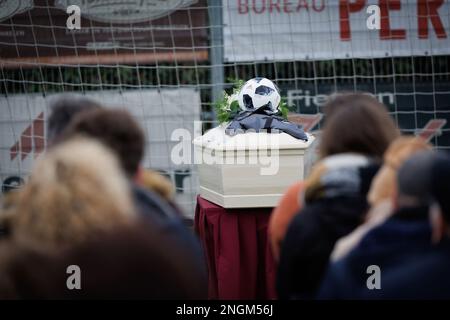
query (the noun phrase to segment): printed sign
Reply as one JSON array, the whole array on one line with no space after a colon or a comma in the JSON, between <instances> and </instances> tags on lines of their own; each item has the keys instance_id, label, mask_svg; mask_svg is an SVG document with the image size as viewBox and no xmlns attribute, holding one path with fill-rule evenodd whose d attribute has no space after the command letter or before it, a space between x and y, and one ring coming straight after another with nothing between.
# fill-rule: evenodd
<instances>
[{"instance_id":1,"label":"printed sign","mask_svg":"<svg viewBox=\"0 0 450 320\"><path fill-rule=\"evenodd\" d=\"M178 88L180 89L145 90L128 91L124 92L110 91L89 92L86 96L90 97L109 107L126 108L135 118L139 120L145 132L147 144L143 163L144 167L162 171L171 177L179 192L184 194L186 202L190 203L192 199L187 200L189 196L194 196L197 181L192 176L190 168L175 165L170 158L171 150L178 142L171 139L172 132L180 127L187 130L194 136L194 122L200 120L200 109L201 104L199 91L188 88ZM49 112L48 106L58 95L49 95L45 97L39 94L32 95L14 95L0 98L0 180L2 184L19 179L26 179L27 175L31 172L34 161L45 150L46 132L46 120Z\"/></svg>"},{"instance_id":2,"label":"printed sign","mask_svg":"<svg viewBox=\"0 0 450 320\"><path fill-rule=\"evenodd\" d=\"M323 114L323 107L327 102L331 93L342 91L361 91L370 93L381 102L387 106L389 111L403 132L409 134L416 134L433 143L438 147L450 148L450 101L449 82L428 83L424 82L398 82L394 83L361 83L353 84L345 83L316 85L312 84L300 85L296 88L286 86L281 88L283 96L287 96L287 103L292 106L300 116L291 115L290 118L295 122L303 124L308 130L316 130L320 128L322 118L317 116Z\"/></svg>"},{"instance_id":3,"label":"printed sign","mask_svg":"<svg viewBox=\"0 0 450 320\"><path fill-rule=\"evenodd\" d=\"M419 0L397 1L371 0L300 0L296 1L272 0L232 0L223 2L224 38L224 49L225 59L229 61L306 60L359 58L371 58L391 56L436 55L450 53L450 1ZM379 29L368 28L368 20L372 14L367 12L370 5L377 5L379 9Z\"/></svg>"},{"instance_id":4,"label":"printed sign","mask_svg":"<svg viewBox=\"0 0 450 320\"><path fill-rule=\"evenodd\" d=\"M50 65L123 64L150 63L168 61L201 61L208 59L207 42L207 12L205 0L172 0L168 1L144 0L99 0L95 1L79 0L0 0L0 67L6 68L25 67L35 67L41 64ZM67 28L67 22L69 15L66 11L70 5L77 5L80 9L80 28Z\"/></svg>"}]
</instances>

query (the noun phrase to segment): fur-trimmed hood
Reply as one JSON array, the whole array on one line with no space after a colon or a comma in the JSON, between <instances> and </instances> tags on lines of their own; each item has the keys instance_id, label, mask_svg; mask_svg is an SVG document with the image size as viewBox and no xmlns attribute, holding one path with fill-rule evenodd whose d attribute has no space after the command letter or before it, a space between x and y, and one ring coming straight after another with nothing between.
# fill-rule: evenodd
<instances>
[{"instance_id":1,"label":"fur-trimmed hood","mask_svg":"<svg viewBox=\"0 0 450 320\"><path fill-rule=\"evenodd\" d=\"M302 196L305 203L310 203L318 199L329 199L341 197L354 197L362 194L366 194L369 188L373 174L378 170L379 164L374 160L366 156L354 153L347 153L330 156L325 158L316 165L313 169L305 184L305 191Z\"/></svg>"}]
</instances>

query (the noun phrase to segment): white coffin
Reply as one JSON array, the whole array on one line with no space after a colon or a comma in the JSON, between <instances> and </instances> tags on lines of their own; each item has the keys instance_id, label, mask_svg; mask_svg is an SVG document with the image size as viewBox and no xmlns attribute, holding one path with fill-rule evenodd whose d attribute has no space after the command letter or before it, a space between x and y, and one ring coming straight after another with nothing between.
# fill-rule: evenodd
<instances>
[{"instance_id":1,"label":"white coffin","mask_svg":"<svg viewBox=\"0 0 450 320\"><path fill-rule=\"evenodd\" d=\"M225 134L225 124L210 130L193 141L195 148L195 160L198 166L200 189L200 195L207 200L226 208L265 207L274 207L289 186L298 181L304 179L313 151L312 145L315 138L309 133L307 142L295 138L285 133L261 133L251 132L230 136Z\"/></svg>"}]
</instances>

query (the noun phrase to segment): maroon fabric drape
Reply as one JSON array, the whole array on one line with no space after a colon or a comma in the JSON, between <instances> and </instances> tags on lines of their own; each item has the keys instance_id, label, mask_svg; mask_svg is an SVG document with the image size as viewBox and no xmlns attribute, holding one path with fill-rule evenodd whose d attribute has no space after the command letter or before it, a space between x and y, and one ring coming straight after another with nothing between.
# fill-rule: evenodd
<instances>
[{"instance_id":1,"label":"maroon fabric drape","mask_svg":"<svg viewBox=\"0 0 450 320\"><path fill-rule=\"evenodd\" d=\"M275 279L276 271L267 236L268 221L272 208L225 209L198 196L195 217L195 229L201 240L206 255L209 277L208 281L209 285L208 295L210 299L275 299Z\"/></svg>"}]
</instances>

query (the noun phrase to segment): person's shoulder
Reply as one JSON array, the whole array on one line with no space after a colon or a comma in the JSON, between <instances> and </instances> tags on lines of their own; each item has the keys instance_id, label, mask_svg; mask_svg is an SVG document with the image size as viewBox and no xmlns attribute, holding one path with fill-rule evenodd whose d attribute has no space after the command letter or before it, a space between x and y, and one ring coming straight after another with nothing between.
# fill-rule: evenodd
<instances>
[{"instance_id":1,"label":"person's shoulder","mask_svg":"<svg viewBox=\"0 0 450 320\"><path fill-rule=\"evenodd\" d=\"M357 245L342 259L347 266L362 272L363 268L373 264L379 265L388 268L395 268L396 261L401 260L406 261L412 257L426 252L430 247L430 238L429 233L426 229L426 223L410 228L404 222L400 223L394 219L388 219L388 220L370 230L365 234Z\"/></svg>"},{"instance_id":2,"label":"person's shoulder","mask_svg":"<svg viewBox=\"0 0 450 320\"><path fill-rule=\"evenodd\" d=\"M131 190L135 205L139 215L146 217L151 217L156 218L159 220L176 219L178 215L173 207L164 199L154 192L145 189L135 184L132 183Z\"/></svg>"},{"instance_id":3,"label":"person's shoulder","mask_svg":"<svg viewBox=\"0 0 450 320\"><path fill-rule=\"evenodd\" d=\"M388 217L385 221L371 229L362 240L361 244L368 246L371 244L378 244L381 246L386 245L386 247L393 248L395 244L398 245L402 244L414 246L422 242L428 244L431 233L430 223L426 217L420 212L414 212L410 211L404 212L397 211L393 215Z\"/></svg>"},{"instance_id":4,"label":"person's shoulder","mask_svg":"<svg viewBox=\"0 0 450 320\"><path fill-rule=\"evenodd\" d=\"M309 206L302 209L292 220L287 230L285 238L283 242L283 247L291 247L296 252L304 251L307 248L311 250L322 243L323 235L319 218L314 209L314 206Z\"/></svg>"},{"instance_id":5,"label":"person's shoulder","mask_svg":"<svg viewBox=\"0 0 450 320\"><path fill-rule=\"evenodd\" d=\"M285 194L286 197L291 197L293 196L298 197L299 192L304 189L305 183L304 181L299 181L294 184L290 186L287 190Z\"/></svg>"},{"instance_id":6,"label":"person's shoulder","mask_svg":"<svg viewBox=\"0 0 450 320\"><path fill-rule=\"evenodd\" d=\"M288 208L288 210L292 210L294 209L299 210L300 208L300 193L304 188L304 183L303 181L299 181L288 188L285 193L280 200L279 204L278 204L277 208L284 209Z\"/></svg>"},{"instance_id":7,"label":"person's shoulder","mask_svg":"<svg viewBox=\"0 0 450 320\"><path fill-rule=\"evenodd\" d=\"M366 275L365 270L362 272L354 272L354 267L351 260L347 257L346 257L330 263L324 276L317 294L317 299L321 300L340 299L356 298L357 295L362 283L365 283L364 279L360 279L358 275Z\"/></svg>"},{"instance_id":8,"label":"person's shoulder","mask_svg":"<svg viewBox=\"0 0 450 320\"><path fill-rule=\"evenodd\" d=\"M420 259L418 259L418 267L426 269L432 269L441 270L447 273L450 268L450 238L446 237L437 244L431 244L429 250L425 251ZM450 277L446 277L446 281L450 281Z\"/></svg>"},{"instance_id":9,"label":"person's shoulder","mask_svg":"<svg viewBox=\"0 0 450 320\"><path fill-rule=\"evenodd\" d=\"M271 217L271 228L279 227L277 225L287 224L290 222L295 214L298 213L301 208L300 199L300 193L304 186L304 182L299 182L291 185L282 197L276 207L273 209Z\"/></svg>"},{"instance_id":10,"label":"person's shoulder","mask_svg":"<svg viewBox=\"0 0 450 320\"><path fill-rule=\"evenodd\" d=\"M317 212L322 210L323 209L324 209L321 205L317 203L312 203L314 204L309 204L305 206L300 210L298 212L294 217L289 227L289 229L303 229L309 227L313 227L316 225L317 219Z\"/></svg>"},{"instance_id":11,"label":"person's shoulder","mask_svg":"<svg viewBox=\"0 0 450 320\"><path fill-rule=\"evenodd\" d=\"M387 299L448 299L450 296L450 279L447 275L450 267L450 261L449 246L443 247L440 245L434 245L425 250L419 250L403 255L401 259L397 259L390 265L386 267L381 264L380 269L382 273L383 285L383 292L380 292L382 298Z\"/></svg>"}]
</instances>

